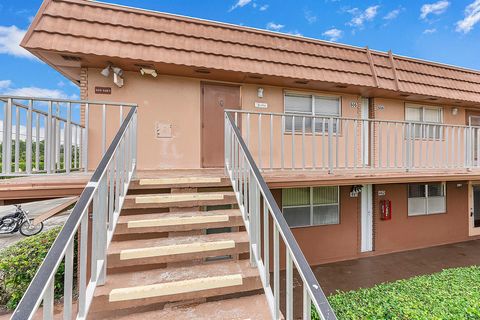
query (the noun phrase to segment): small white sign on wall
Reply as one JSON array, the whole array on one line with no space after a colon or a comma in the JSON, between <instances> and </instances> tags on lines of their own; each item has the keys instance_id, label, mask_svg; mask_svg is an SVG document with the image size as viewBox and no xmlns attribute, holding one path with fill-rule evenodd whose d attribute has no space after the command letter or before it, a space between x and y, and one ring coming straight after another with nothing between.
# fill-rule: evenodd
<instances>
[{"instance_id":1,"label":"small white sign on wall","mask_svg":"<svg viewBox=\"0 0 480 320\"><path fill-rule=\"evenodd\" d=\"M267 109L268 108L268 104L267 103L259 102L255 102L255 108L263 109Z\"/></svg>"},{"instance_id":2,"label":"small white sign on wall","mask_svg":"<svg viewBox=\"0 0 480 320\"><path fill-rule=\"evenodd\" d=\"M386 191L384 190L379 190L378 192L378 196L385 196L386 195Z\"/></svg>"},{"instance_id":3,"label":"small white sign on wall","mask_svg":"<svg viewBox=\"0 0 480 320\"><path fill-rule=\"evenodd\" d=\"M172 138L172 124L168 123L164 123L156 122L155 125L155 134L157 139L166 138Z\"/></svg>"}]
</instances>

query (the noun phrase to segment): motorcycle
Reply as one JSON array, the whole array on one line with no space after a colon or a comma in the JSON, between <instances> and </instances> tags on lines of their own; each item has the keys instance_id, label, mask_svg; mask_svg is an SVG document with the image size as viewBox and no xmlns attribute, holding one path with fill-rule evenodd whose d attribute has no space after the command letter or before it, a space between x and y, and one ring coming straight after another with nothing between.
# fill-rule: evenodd
<instances>
[{"instance_id":1,"label":"motorcycle","mask_svg":"<svg viewBox=\"0 0 480 320\"><path fill-rule=\"evenodd\" d=\"M9 214L0 218L0 234L12 234L19 231L22 235L27 237L35 235L41 232L44 226L42 221L38 224L33 224L33 219L28 219L28 212L22 209L21 205L15 205L16 209L14 213Z\"/></svg>"}]
</instances>

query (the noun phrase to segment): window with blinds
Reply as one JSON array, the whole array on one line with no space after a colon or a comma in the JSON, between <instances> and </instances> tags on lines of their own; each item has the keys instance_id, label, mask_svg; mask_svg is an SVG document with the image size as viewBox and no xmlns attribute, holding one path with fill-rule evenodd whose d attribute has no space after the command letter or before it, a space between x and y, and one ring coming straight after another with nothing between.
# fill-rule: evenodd
<instances>
[{"instance_id":1,"label":"window with blinds","mask_svg":"<svg viewBox=\"0 0 480 320\"><path fill-rule=\"evenodd\" d=\"M405 121L415 123L415 125L411 125L412 134L413 134L415 138L422 139L433 139L438 140L442 139L443 132L440 125L443 120L443 110L441 107L423 106L419 105L407 104L405 108Z\"/></svg>"},{"instance_id":2,"label":"window with blinds","mask_svg":"<svg viewBox=\"0 0 480 320\"><path fill-rule=\"evenodd\" d=\"M294 115L285 117L285 130L289 132L295 131L296 132L304 132L328 133L328 129L329 123L332 123L332 132L337 133L337 126L339 126L337 119L331 119L334 121L330 121L329 117L339 117L341 109L340 97L319 96L290 93L285 93L285 113ZM323 117L314 119L307 116L314 116L312 115Z\"/></svg>"},{"instance_id":3,"label":"window with blinds","mask_svg":"<svg viewBox=\"0 0 480 320\"><path fill-rule=\"evenodd\" d=\"M445 183L431 183L429 184L408 184L408 215L413 216L433 214L442 213L446 213L446 208Z\"/></svg>"},{"instance_id":4,"label":"window with blinds","mask_svg":"<svg viewBox=\"0 0 480 320\"><path fill-rule=\"evenodd\" d=\"M285 218L290 227L295 227L323 225L339 224L339 187L310 187L308 188L291 188L282 190L282 210Z\"/></svg>"}]
</instances>

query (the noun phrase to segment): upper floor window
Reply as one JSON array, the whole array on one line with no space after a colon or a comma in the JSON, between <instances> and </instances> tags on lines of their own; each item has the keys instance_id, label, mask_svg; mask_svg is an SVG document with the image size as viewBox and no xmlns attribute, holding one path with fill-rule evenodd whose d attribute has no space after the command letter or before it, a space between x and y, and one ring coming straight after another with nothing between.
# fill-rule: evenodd
<instances>
[{"instance_id":1,"label":"upper floor window","mask_svg":"<svg viewBox=\"0 0 480 320\"><path fill-rule=\"evenodd\" d=\"M339 224L339 188L334 186L332 187L318 187L296 188L282 189L282 208L285 219L290 227L310 226L321 225Z\"/></svg>"},{"instance_id":2,"label":"upper floor window","mask_svg":"<svg viewBox=\"0 0 480 320\"><path fill-rule=\"evenodd\" d=\"M439 213L443 213L446 211L445 190L445 183L431 183L427 184L408 184L408 215L412 216L434 214Z\"/></svg>"},{"instance_id":3,"label":"upper floor window","mask_svg":"<svg viewBox=\"0 0 480 320\"><path fill-rule=\"evenodd\" d=\"M416 124L412 124L410 128L415 138L426 139L440 139L442 132L440 124L442 123L443 119L443 109L440 107L426 106L410 104L407 104L405 108L405 120L408 122L413 122Z\"/></svg>"},{"instance_id":4,"label":"upper floor window","mask_svg":"<svg viewBox=\"0 0 480 320\"><path fill-rule=\"evenodd\" d=\"M341 103L340 97L330 96L321 96L304 94L290 93L285 93L285 113L295 115L295 117L285 117L285 127L286 131L292 131L293 127L295 132L302 132L305 124L305 132L312 132L313 130L318 133L328 133L329 117L339 117L341 113ZM333 132L337 133L337 120L333 119L332 124ZM327 117L325 118L316 118L314 122L311 117L302 117L305 116L313 116Z\"/></svg>"}]
</instances>

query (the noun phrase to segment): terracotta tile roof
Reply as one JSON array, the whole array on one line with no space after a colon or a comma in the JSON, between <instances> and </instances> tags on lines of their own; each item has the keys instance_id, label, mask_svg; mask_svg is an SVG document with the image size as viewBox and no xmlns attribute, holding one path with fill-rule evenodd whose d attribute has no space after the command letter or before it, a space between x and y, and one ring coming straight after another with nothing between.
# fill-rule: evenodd
<instances>
[{"instance_id":1,"label":"terracotta tile roof","mask_svg":"<svg viewBox=\"0 0 480 320\"><path fill-rule=\"evenodd\" d=\"M46 0L21 45L30 50L37 50L94 55L231 71L369 87L471 102L480 102L480 72L394 55L387 53L311 39L286 35L243 27L131 8L83 0Z\"/></svg>"}]
</instances>

